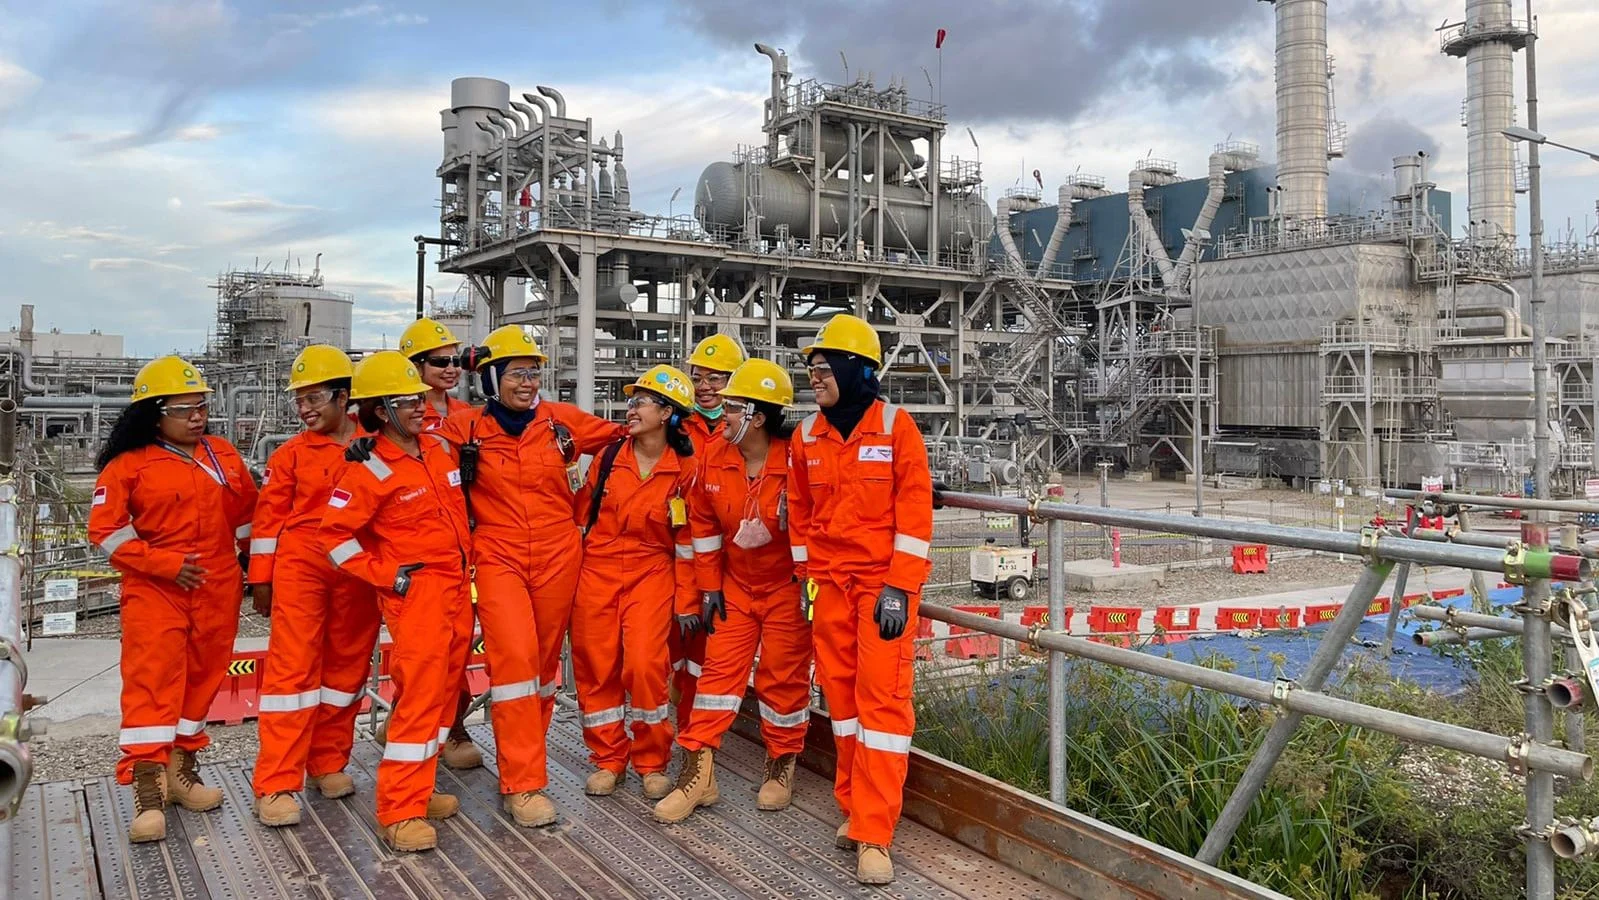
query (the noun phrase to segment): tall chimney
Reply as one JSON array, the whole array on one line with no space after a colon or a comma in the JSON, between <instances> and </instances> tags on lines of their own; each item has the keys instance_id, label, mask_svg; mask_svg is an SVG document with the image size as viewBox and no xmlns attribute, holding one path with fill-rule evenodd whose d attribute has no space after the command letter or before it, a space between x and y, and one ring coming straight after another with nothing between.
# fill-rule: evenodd
<instances>
[{"instance_id":1,"label":"tall chimney","mask_svg":"<svg viewBox=\"0 0 1599 900\"><path fill-rule=\"evenodd\" d=\"M1285 217L1325 217L1328 201L1330 93L1328 78L1327 0L1264 0L1274 3L1276 20L1277 182L1281 189L1279 211Z\"/></svg>"},{"instance_id":2,"label":"tall chimney","mask_svg":"<svg viewBox=\"0 0 1599 900\"><path fill-rule=\"evenodd\" d=\"M1469 219L1477 230L1473 237L1490 240L1515 233L1515 168L1512 143L1500 133L1514 124L1514 83L1513 52L1525 46L1528 33L1524 24L1513 21L1511 0L1467 0L1465 22L1444 29L1442 52L1467 59L1468 194Z\"/></svg>"}]
</instances>

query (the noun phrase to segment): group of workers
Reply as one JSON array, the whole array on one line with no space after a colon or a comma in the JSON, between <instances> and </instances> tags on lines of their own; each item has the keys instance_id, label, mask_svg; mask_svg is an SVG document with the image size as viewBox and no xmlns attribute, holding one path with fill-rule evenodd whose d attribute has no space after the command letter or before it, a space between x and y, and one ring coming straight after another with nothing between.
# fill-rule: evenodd
<instances>
[{"instance_id":1,"label":"group of workers","mask_svg":"<svg viewBox=\"0 0 1599 900\"><path fill-rule=\"evenodd\" d=\"M286 388L305 429L273 452L257 486L236 448L206 429L210 388L196 367L177 357L158 358L138 372L132 398L101 452L89 532L123 576L121 782L133 788L132 842L164 839L166 805L208 811L224 798L196 769L207 714L230 662L244 583L257 611L273 620L260 693L255 815L268 826L297 824L302 789L336 799L356 792L347 768L375 641L385 625L392 690L374 803L383 838L397 851L430 850L438 839L432 822L455 814L460 801L436 787L436 764L467 768L482 761L462 723L470 698L465 674L476 623L481 629L500 791L507 814L524 828L552 824L559 812L547 793L547 739L568 638L583 737L593 767L584 792L601 797L619 790L631 766L660 822L679 822L719 800L713 757L742 703L752 673L767 761L756 804L764 811L788 807L810 714L812 667L827 704L837 753L838 847L855 850L859 881L892 881L889 848L899 816L914 719L911 697L918 600L929 570L933 488L922 438L909 413L878 397L882 355L878 334L861 318L837 315L801 350L819 411L794 425L786 417L795 400L790 374L721 334L700 342L683 369L657 364L626 387L626 423L614 423L540 395L545 355L520 325L493 330L481 346L465 346L442 324L419 318L402 336L399 351L376 351L355 363L338 347L308 346L293 363ZM449 395L465 372L476 374L485 405L471 406ZM683 760L675 781L668 773L674 739Z\"/></svg>"}]
</instances>

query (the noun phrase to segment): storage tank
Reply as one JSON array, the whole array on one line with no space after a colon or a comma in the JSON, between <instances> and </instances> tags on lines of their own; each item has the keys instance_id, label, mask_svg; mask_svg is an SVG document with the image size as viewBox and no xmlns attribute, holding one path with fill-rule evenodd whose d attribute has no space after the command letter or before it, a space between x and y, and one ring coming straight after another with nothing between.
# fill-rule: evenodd
<instances>
[{"instance_id":1,"label":"storage tank","mask_svg":"<svg viewBox=\"0 0 1599 900\"><path fill-rule=\"evenodd\" d=\"M883 149L885 166L892 179L901 180L910 172L921 169L926 160L917 154L912 140L890 134L886 135ZM846 160L850 147L850 139L846 129L824 125L821 132L821 148L825 155L825 163L830 170L842 160ZM875 135L866 138L860 146L858 166L862 175L875 175L877 140ZM804 155L813 155L808 153L802 136L798 149ZM798 130L800 135L806 134L809 130L808 126ZM907 169L906 160L911 164Z\"/></svg>"},{"instance_id":2,"label":"storage tank","mask_svg":"<svg viewBox=\"0 0 1599 900\"><path fill-rule=\"evenodd\" d=\"M810 234L810 184L802 174L764 166L758 174L761 196L758 207L763 236L773 236L779 226L786 226L789 236L804 240L841 236L848 219L848 181L836 178L824 180L820 205L820 235ZM703 225L736 228L745 224L745 174L742 166L720 161L708 166L699 179L696 190L696 214ZM905 248L901 229L910 236L911 249L926 251L930 210L925 204L923 190L889 184L882 189L891 216L883 229L885 246ZM987 241L992 231L993 213L980 197L941 197L938 228L940 246L946 248L970 244L974 240ZM876 213L868 211L860 232L866 235L874 234ZM875 200L876 185L867 187L864 192Z\"/></svg>"},{"instance_id":3,"label":"storage tank","mask_svg":"<svg viewBox=\"0 0 1599 900\"><path fill-rule=\"evenodd\" d=\"M446 141L453 144L458 152L487 153L491 148L492 139L489 133L477 127L479 123L488 123L491 112L506 116L510 115L510 87L508 83L493 79L477 77L461 77L451 81L451 107L455 120L456 134L452 142L446 130ZM448 130L450 124L447 118L440 126Z\"/></svg>"},{"instance_id":4,"label":"storage tank","mask_svg":"<svg viewBox=\"0 0 1599 900\"><path fill-rule=\"evenodd\" d=\"M271 292L283 317L288 340L293 344L324 343L339 347L350 347L354 301L352 296L316 288L293 286L279 286Z\"/></svg>"}]
</instances>

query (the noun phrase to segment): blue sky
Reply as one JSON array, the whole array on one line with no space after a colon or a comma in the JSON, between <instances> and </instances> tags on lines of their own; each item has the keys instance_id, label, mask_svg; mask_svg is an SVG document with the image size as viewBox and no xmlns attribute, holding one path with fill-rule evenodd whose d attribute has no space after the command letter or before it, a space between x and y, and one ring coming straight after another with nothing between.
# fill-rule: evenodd
<instances>
[{"instance_id":1,"label":"blue sky","mask_svg":"<svg viewBox=\"0 0 1599 900\"><path fill-rule=\"evenodd\" d=\"M1272 145L1271 16L1268 6L1241 0L1154 0L972 3L953 0L823 0L756 6L731 0L588 4L473 2L470 18L438 3L294 2L24 3L0 0L0 320L15 323L19 303L35 303L40 326L122 332L132 353L151 353L203 346L214 299L206 284L220 269L291 256L309 270L318 251L330 285L357 294L356 343L374 345L404 325L414 287L414 233L436 233L438 118L453 76L480 75L507 80L518 93L549 83L603 132L624 131L636 208L663 213L675 187L690 193L700 169L757 138L767 67L748 44L758 38L789 49L798 75L842 81L841 49L855 70L904 76L912 92L927 92L921 66L936 70L931 29L946 26L943 91L952 119L952 152L973 155L963 129L972 126L993 194L1040 168L1048 191L1078 167L1118 183L1133 161L1152 152L1199 176L1212 144L1232 137ZM1437 149L1436 179L1457 193L1457 221L1464 221L1463 63L1439 55L1433 28L1460 15L1461 0L1334 0L1332 28L1340 116L1351 125L1351 156L1334 170L1382 178L1390 156L1425 146ZM1588 0L1541 0L1542 130L1571 143L1599 148L1599 78L1583 39L1599 31L1599 6ZM1594 228L1599 166L1577 156L1546 154L1546 220L1551 233ZM442 296L455 291L459 280L432 273L429 281Z\"/></svg>"}]
</instances>

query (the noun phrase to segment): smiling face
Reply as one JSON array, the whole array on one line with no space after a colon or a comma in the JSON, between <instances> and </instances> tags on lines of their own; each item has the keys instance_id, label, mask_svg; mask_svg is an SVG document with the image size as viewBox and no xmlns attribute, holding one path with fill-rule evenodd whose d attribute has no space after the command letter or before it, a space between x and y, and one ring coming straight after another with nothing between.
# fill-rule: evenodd
<instances>
[{"instance_id":1,"label":"smiling face","mask_svg":"<svg viewBox=\"0 0 1599 900\"><path fill-rule=\"evenodd\" d=\"M391 398L387 404L380 404L377 408L377 416L389 423L405 436L414 437L422 433L425 427L424 398L420 395ZM395 417L391 419L389 407L393 409Z\"/></svg>"},{"instance_id":2,"label":"smiling face","mask_svg":"<svg viewBox=\"0 0 1599 900\"><path fill-rule=\"evenodd\" d=\"M641 389L635 391L628 401L626 423L629 435L635 437L664 429L673 413L669 401L649 391Z\"/></svg>"},{"instance_id":3,"label":"smiling face","mask_svg":"<svg viewBox=\"0 0 1599 900\"><path fill-rule=\"evenodd\" d=\"M180 446L192 446L198 443L205 431L208 420L209 396L200 392L166 397L162 402L162 413L158 425L158 433L161 439Z\"/></svg>"},{"instance_id":4,"label":"smiling face","mask_svg":"<svg viewBox=\"0 0 1599 900\"><path fill-rule=\"evenodd\" d=\"M816 401L820 407L829 408L837 404L840 398L839 389L830 365L822 354L818 352L812 354L808 360L807 372L809 383L815 394Z\"/></svg>"},{"instance_id":5,"label":"smiling face","mask_svg":"<svg viewBox=\"0 0 1599 900\"><path fill-rule=\"evenodd\" d=\"M348 398L344 391L335 391L325 384L320 384L296 389L293 401L298 417L309 431L321 434L333 434L339 430L346 415L343 401Z\"/></svg>"},{"instance_id":6,"label":"smiling face","mask_svg":"<svg viewBox=\"0 0 1599 900\"><path fill-rule=\"evenodd\" d=\"M690 374L694 392L695 403L702 409L713 410L722 405L723 399L718 392L727 385L731 373L718 371L695 365L690 367Z\"/></svg>"},{"instance_id":7,"label":"smiling face","mask_svg":"<svg viewBox=\"0 0 1599 900\"><path fill-rule=\"evenodd\" d=\"M516 357L508 360L497 385L499 401L508 409L519 412L529 409L532 405L541 385L541 366L537 359L529 357Z\"/></svg>"},{"instance_id":8,"label":"smiling face","mask_svg":"<svg viewBox=\"0 0 1599 900\"><path fill-rule=\"evenodd\" d=\"M421 380L432 389L444 391L453 390L459 382L462 372L458 355L460 344L450 344L419 356L415 360Z\"/></svg>"},{"instance_id":9,"label":"smiling face","mask_svg":"<svg viewBox=\"0 0 1599 900\"><path fill-rule=\"evenodd\" d=\"M727 423L721 434L729 442L741 445L750 440L752 435L763 430L765 419L764 413L760 412L753 401L739 398L724 398Z\"/></svg>"}]
</instances>

